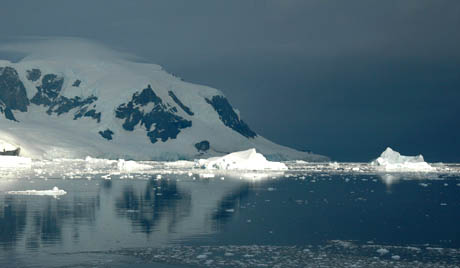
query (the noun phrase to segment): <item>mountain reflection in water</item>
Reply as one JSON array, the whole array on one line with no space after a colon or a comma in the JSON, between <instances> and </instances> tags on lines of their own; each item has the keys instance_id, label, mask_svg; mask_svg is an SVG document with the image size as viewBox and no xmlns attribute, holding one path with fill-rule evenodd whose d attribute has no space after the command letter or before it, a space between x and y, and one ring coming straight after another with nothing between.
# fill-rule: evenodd
<instances>
[{"instance_id":1,"label":"mountain reflection in water","mask_svg":"<svg viewBox=\"0 0 460 268\"><path fill-rule=\"evenodd\" d=\"M122 243L132 246L138 245L139 239L135 234L144 234L145 238L157 245L177 241L198 235L211 234L217 230L217 226L226 222L233 215L232 211L238 207L239 200L248 193L250 186L248 182L237 179L231 179L215 181L205 179L194 181L190 180L160 179L152 178L148 180L102 180L96 181L74 180L37 180L33 183L23 180L7 186L12 189L25 188L47 189L56 184L60 188L65 189L69 193L56 199L48 196L36 196L0 195L0 246L6 249L18 247L23 243L27 249L58 246L57 250L67 248L84 247L86 237L101 239L107 245L115 247ZM131 237L123 237L122 233Z\"/></svg>"}]
</instances>

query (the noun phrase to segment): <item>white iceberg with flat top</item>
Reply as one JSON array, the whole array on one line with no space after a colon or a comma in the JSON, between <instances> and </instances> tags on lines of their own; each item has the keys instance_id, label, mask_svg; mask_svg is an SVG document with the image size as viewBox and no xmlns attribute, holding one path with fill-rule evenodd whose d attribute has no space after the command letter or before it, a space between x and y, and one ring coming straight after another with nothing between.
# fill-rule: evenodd
<instances>
[{"instance_id":1,"label":"white iceberg with flat top","mask_svg":"<svg viewBox=\"0 0 460 268\"><path fill-rule=\"evenodd\" d=\"M376 166L380 170L391 172L431 172L437 170L428 164L424 159L422 155L414 156L404 156L388 147L377 159L371 162L371 165Z\"/></svg>"},{"instance_id":2,"label":"white iceberg with flat top","mask_svg":"<svg viewBox=\"0 0 460 268\"><path fill-rule=\"evenodd\" d=\"M262 154L256 152L254 148L248 150L231 153L221 157L212 157L214 158L196 160L195 167L211 170L286 170L288 169L285 163L268 161Z\"/></svg>"},{"instance_id":3,"label":"white iceberg with flat top","mask_svg":"<svg viewBox=\"0 0 460 268\"><path fill-rule=\"evenodd\" d=\"M35 190L15 191L9 191L8 194L15 195L29 195L48 196L54 196L54 197L63 195L67 194L67 192L55 186L53 189L49 190Z\"/></svg>"}]
</instances>

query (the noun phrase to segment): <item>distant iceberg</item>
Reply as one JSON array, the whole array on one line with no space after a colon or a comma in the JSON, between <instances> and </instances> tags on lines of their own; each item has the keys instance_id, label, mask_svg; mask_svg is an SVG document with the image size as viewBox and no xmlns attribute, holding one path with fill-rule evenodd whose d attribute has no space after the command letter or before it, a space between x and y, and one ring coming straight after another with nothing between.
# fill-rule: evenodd
<instances>
[{"instance_id":1,"label":"distant iceberg","mask_svg":"<svg viewBox=\"0 0 460 268\"><path fill-rule=\"evenodd\" d=\"M390 172L431 172L437 170L428 164L424 159L422 155L414 156L402 156L399 152L395 151L388 147L377 159L371 162L371 165L375 166L379 169Z\"/></svg>"},{"instance_id":2,"label":"distant iceberg","mask_svg":"<svg viewBox=\"0 0 460 268\"><path fill-rule=\"evenodd\" d=\"M147 170L152 168L151 166L143 164L141 164L135 161L127 161L123 159L119 159L117 163L117 166L120 172L126 172L130 173L131 172L139 172Z\"/></svg>"},{"instance_id":3,"label":"distant iceberg","mask_svg":"<svg viewBox=\"0 0 460 268\"><path fill-rule=\"evenodd\" d=\"M262 154L256 152L254 148L248 150L231 153L221 157L212 157L214 158L195 160L195 167L211 170L287 170L288 168L284 163L268 161Z\"/></svg>"},{"instance_id":4,"label":"distant iceberg","mask_svg":"<svg viewBox=\"0 0 460 268\"><path fill-rule=\"evenodd\" d=\"M126 160L122 159L114 160L94 158L88 156L85 158L85 162L91 166L87 168L106 168L108 167L116 169L120 172L132 173L141 172L153 168L149 165L144 164L137 162L139 161Z\"/></svg>"},{"instance_id":5,"label":"distant iceberg","mask_svg":"<svg viewBox=\"0 0 460 268\"><path fill-rule=\"evenodd\" d=\"M11 191L7 192L8 194L15 195L29 195L48 196L53 196L55 197L67 194L67 192L57 187L53 187L53 189L49 190L35 190L15 191Z\"/></svg>"}]
</instances>

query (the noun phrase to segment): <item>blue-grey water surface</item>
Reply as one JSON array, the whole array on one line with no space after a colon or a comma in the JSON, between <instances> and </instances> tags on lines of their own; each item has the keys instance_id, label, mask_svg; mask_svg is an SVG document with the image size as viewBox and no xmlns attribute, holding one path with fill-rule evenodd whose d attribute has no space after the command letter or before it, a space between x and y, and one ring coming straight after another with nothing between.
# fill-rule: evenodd
<instances>
[{"instance_id":1,"label":"blue-grey water surface","mask_svg":"<svg viewBox=\"0 0 460 268\"><path fill-rule=\"evenodd\" d=\"M458 267L460 263L460 177L449 175L409 178L402 174L396 175L314 172L305 171L253 180L242 179L237 176L218 175L211 178L202 178L190 174L136 175L128 177L114 176L108 181L100 175L78 176L71 179L58 175L46 176L17 174L0 178L0 267L265 267L347 267L351 266L362 267ZM56 197L7 194L10 190L51 189L55 186L66 191L66 195Z\"/></svg>"}]
</instances>

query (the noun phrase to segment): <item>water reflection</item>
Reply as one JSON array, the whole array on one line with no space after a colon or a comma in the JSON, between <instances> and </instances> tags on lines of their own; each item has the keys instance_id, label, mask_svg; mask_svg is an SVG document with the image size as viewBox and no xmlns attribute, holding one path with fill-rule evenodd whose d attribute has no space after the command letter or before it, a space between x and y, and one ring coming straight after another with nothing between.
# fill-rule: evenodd
<instances>
[{"instance_id":1,"label":"water reflection","mask_svg":"<svg viewBox=\"0 0 460 268\"><path fill-rule=\"evenodd\" d=\"M93 246L90 239L102 240L109 246L119 246L120 241L134 245L144 244L143 239L135 234L141 234L150 241L160 244L178 241L199 235L216 233L218 226L229 221L238 209L240 200L249 194L251 187L249 182L236 178L227 178L223 180L211 180L207 179L195 180L191 178L179 179L175 176L170 178L142 180L101 180L89 182L84 180L60 180L58 186L69 193L57 199L47 196L20 196L0 195L0 244L4 247L13 248L20 244L24 249L37 249L43 247L57 247L66 248L77 245L82 247ZM57 181L36 180L35 189L51 189ZM19 181L9 187L13 190L31 189L30 184Z\"/></svg>"},{"instance_id":2,"label":"water reflection","mask_svg":"<svg viewBox=\"0 0 460 268\"><path fill-rule=\"evenodd\" d=\"M383 183L387 186L387 190L390 191L392 186L393 185L397 184L404 180L430 180L439 179L439 176L433 174L427 173L382 173L378 174L378 176Z\"/></svg>"},{"instance_id":3,"label":"water reflection","mask_svg":"<svg viewBox=\"0 0 460 268\"><path fill-rule=\"evenodd\" d=\"M240 206L242 199L248 196L251 188L249 184L245 184L240 186L238 190L230 193L222 199L222 201L218 203L217 209L212 215L212 219L218 224L223 224L229 220L234 213Z\"/></svg>"},{"instance_id":4,"label":"water reflection","mask_svg":"<svg viewBox=\"0 0 460 268\"><path fill-rule=\"evenodd\" d=\"M78 238L79 234L79 226L82 222L91 223L95 221L96 217L96 212L99 206L98 197L84 198L75 196L70 200L59 200L49 197L23 196L4 196L0 204L0 244L4 247L13 247L18 240L24 238L26 247L32 249L38 248L42 245L51 245L60 243L62 238L65 226L69 224L73 226L74 238Z\"/></svg>"},{"instance_id":5,"label":"water reflection","mask_svg":"<svg viewBox=\"0 0 460 268\"><path fill-rule=\"evenodd\" d=\"M24 231L26 225L27 205L24 200L19 200L14 197L6 197L1 201L0 212L0 245L4 247L13 247L18 237L21 236Z\"/></svg>"},{"instance_id":6,"label":"water reflection","mask_svg":"<svg viewBox=\"0 0 460 268\"><path fill-rule=\"evenodd\" d=\"M217 231L217 226L224 223L230 219L241 198L249 194L249 187L248 182L232 178L222 181L204 179L195 181L187 180L173 180L163 179L159 180L151 178L142 188L139 184L131 184L123 186L119 195L116 199L115 206L117 216L127 218L131 221L134 231L146 233L157 241L171 242L202 234L210 234Z\"/></svg>"},{"instance_id":7,"label":"water reflection","mask_svg":"<svg viewBox=\"0 0 460 268\"><path fill-rule=\"evenodd\" d=\"M188 214L191 203L190 204L191 197L189 193L183 191L179 191L175 181L161 180L150 179L143 190L136 189L134 185L125 185L122 190L121 196L116 199L115 206L118 216L127 217L132 221L134 227L140 227L142 232L150 234L162 217L167 218L169 231L174 228L176 222Z\"/></svg>"},{"instance_id":8,"label":"water reflection","mask_svg":"<svg viewBox=\"0 0 460 268\"><path fill-rule=\"evenodd\" d=\"M0 194L0 267L14 259L33 262L35 254L49 257L50 252L63 258L72 255L67 253L96 252L115 251L130 248L153 248L172 244L189 245L300 245L335 240L377 241L381 243L406 244L438 243L442 240L447 245L460 245L458 231L459 214L457 205L460 204L458 178L442 181L435 180L422 184L406 174L381 175L381 182L376 175L351 175L347 176L322 174L311 176L298 175L283 179L246 180L231 176L198 179L186 174L166 175L159 179L144 174L141 178L104 180L99 178L64 180L60 179L19 179L3 185ZM17 196L4 194L11 190L49 189L55 186L65 190L69 193L57 199L47 196ZM385 191L386 185L393 185L393 193L388 195ZM17 267L34 266L28 263Z\"/></svg>"}]
</instances>

